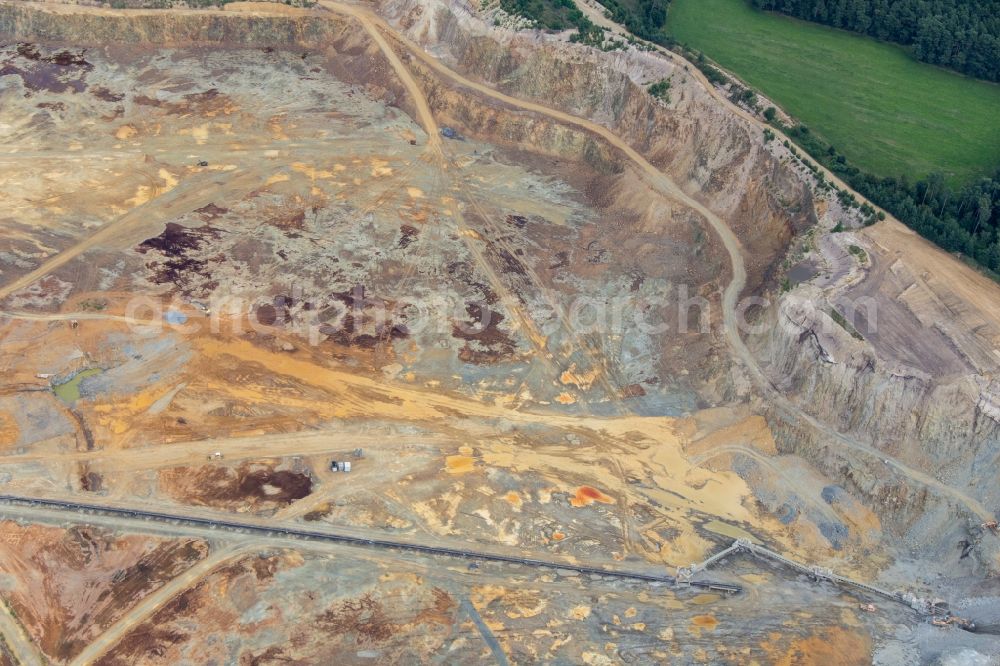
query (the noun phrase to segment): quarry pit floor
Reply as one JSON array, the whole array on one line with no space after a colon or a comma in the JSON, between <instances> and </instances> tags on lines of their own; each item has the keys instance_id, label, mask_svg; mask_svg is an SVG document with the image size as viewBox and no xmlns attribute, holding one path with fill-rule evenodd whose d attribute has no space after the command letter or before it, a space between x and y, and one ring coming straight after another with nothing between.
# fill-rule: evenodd
<instances>
[{"instance_id":1,"label":"quarry pit floor","mask_svg":"<svg viewBox=\"0 0 1000 666\"><path fill-rule=\"evenodd\" d=\"M743 537L867 581L879 576L897 557L877 516L801 458L779 453L764 415L745 405L707 405L691 379L708 359L728 352L722 311L735 282L724 241L703 232L710 213L670 184L650 184L648 173L567 118L545 117L422 71L399 37L348 7L325 50L7 43L1 49L0 241L0 491L216 517L238 514L257 520L341 528L435 544L672 573ZM480 565L284 540L257 540L91 516L78 521L1 506L0 663L229 663L446 660L456 663L547 661L778 661L809 653L817 663L866 658L874 640L913 620L903 608L860 611L859 598L753 561L736 560L712 575L745 588L731 597L489 563ZM682 280L717 300L711 331L669 335L639 323L659 297ZM238 2L231 10L267 17L274 8ZM432 98L423 91L430 79L445 88ZM331 471L335 461L352 461L351 473ZM492 118L480 125L453 109Z\"/></svg>"}]
</instances>

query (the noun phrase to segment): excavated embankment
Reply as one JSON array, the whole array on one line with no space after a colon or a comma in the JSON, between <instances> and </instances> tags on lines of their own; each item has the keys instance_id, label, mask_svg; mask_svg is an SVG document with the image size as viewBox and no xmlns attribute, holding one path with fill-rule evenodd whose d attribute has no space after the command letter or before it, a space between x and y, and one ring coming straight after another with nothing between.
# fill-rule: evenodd
<instances>
[{"instance_id":1,"label":"excavated embankment","mask_svg":"<svg viewBox=\"0 0 1000 666\"><path fill-rule=\"evenodd\" d=\"M791 238L815 220L810 191L797 174L771 153L757 130L717 103L684 68L644 52L603 53L550 38L492 30L462 10L443 3L428 5L411 0L394 0L381 6L381 12L455 69L511 95L533 100L601 123L625 139L731 226L743 245L749 274L747 292L761 292L784 256ZM969 379L946 382L899 373L876 362L859 342L840 364L830 366L803 327L778 316L776 325L754 345L774 378L816 417L916 467L969 486L974 495L989 484L987 470L995 461L988 444L999 439L995 403L982 399L989 389ZM343 80L365 84L379 96L412 112L405 91L368 37L347 17L319 10L286 16L245 15L235 12L173 12L137 11L126 16L83 12L61 13L22 4L0 3L0 32L12 39L104 46L108 44L167 47L223 44L229 47L277 47L336 50L341 57L330 65ZM585 162L605 179L596 184L613 188L624 167L623 158L589 133L456 90L413 62L435 113L472 135L513 148L530 144L534 150ZM784 449L802 455L871 501L903 533L931 534L954 515L953 504L939 501L925 489L884 473L879 460L838 450L813 432L776 413L775 422ZM714 278L721 288L729 277L725 255L717 247L695 264L670 270L676 281L687 275L696 286ZM672 80L670 103L657 102L644 91L644 84L665 78ZM727 363L715 360L714 373L725 374Z\"/></svg>"},{"instance_id":2,"label":"excavated embankment","mask_svg":"<svg viewBox=\"0 0 1000 666\"><path fill-rule=\"evenodd\" d=\"M507 43L474 32L443 4L434 9L432 52L447 49L447 58L458 71L475 72L516 97L538 100L548 106L598 121L624 138L734 228L747 251L750 290L757 290L773 272L792 236L813 220L811 196L807 186L769 151L756 131L718 106L693 78L665 60L642 53L606 54L581 46L512 37ZM109 43L137 48L224 45L228 48L266 47L337 51L327 65L340 80L367 86L369 94L416 115L402 85L364 32L347 16L315 10L287 16L218 12L162 12L141 9L126 15L0 3L0 31L16 39L106 47ZM612 206L646 218L681 247L698 247L697 253L666 262L655 272L710 300L710 320L720 321L718 294L731 277L728 258L700 217L680 205L663 216L663 203L628 176L624 157L588 131L540 115L511 108L445 81L398 48L419 80L441 124L451 124L471 136L515 150L525 148L572 162L584 162L595 176L581 186L599 207ZM698 376L713 382L728 373L727 356L701 345ZM666 105L651 98L639 82L670 77L673 82L673 101ZM427 25L410 20L412 35L427 41L432 31ZM416 8L382 7L384 13L414 12ZM716 330L709 336L710 346L722 347Z\"/></svg>"},{"instance_id":3,"label":"excavated embankment","mask_svg":"<svg viewBox=\"0 0 1000 666\"><path fill-rule=\"evenodd\" d=\"M393 0L383 3L379 11L402 28L415 41L473 80L480 80L510 95L540 103L595 121L611 129L731 226L744 246L748 275L747 291L757 291L769 277L793 235L815 221L810 191L795 173L771 153L759 131L718 104L686 70L661 57L640 51L606 53L575 45L541 34L519 33L491 29L461 7L446 3L427 3L420 0ZM644 85L663 79L671 80L671 101L665 104L649 96Z\"/></svg>"},{"instance_id":4,"label":"excavated embankment","mask_svg":"<svg viewBox=\"0 0 1000 666\"><path fill-rule=\"evenodd\" d=\"M81 46L138 45L183 46L225 44L231 47L291 46L316 47L325 45L342 34L347 21L325 14L304 12L293 16L263 16L218 12L189 13L151 10L136 10L127 16L97 11L62 11L58 8L43 8L26 3L2 3L0 7L0 33L14 39L73 43Z\"/></svg>"},{"instance_id":5,"label":"excavated embankment","mask_svg":"<svg viewBox=\"0 0 1000 666\"><path fill-rule=\"evenodd\" d=\"M458 71L514 96L534 100L604 124L631 144L728 223L743 244L748 273L746 294L768 292L768 278L787 250L792 236L816 220L810 192L799 176L769 152L757 130L717 103L694 79L665 59L642 52L602 53L580 47L570 47L547 36L491 29L460 6L416 0L389 0L379 9L412 38ZM937 377L879 359L871 346L854 339L823 312L814 311L810 322L788 317L800 293L777 298L766 333L751 342L768 375L809 414L872 449L876 455L842 448L792 415L772 410L772 424L783 451L803 456L871 505L891 531L906 537L918 551L954 555L954 544L983 518L962 502L895 472L876 454L880 451L956 489L980 503L987 513L999 500L991 471L996 469L1000 424L996 383L980 375ZM641 85L665 78L671 79L671 101L665 105L648 96ZM836 363L830 363L811 332L822 325L837 342ZM979 563L989 571L997 568L989 547Z\"/></svg>"},{"instance_id":6,"label":"excavated embankment","mask_svg":"<svg viewBox=\"0 0 1000 666\"><path fill-rule=\"evenodd\" d=\"M971 374L955 377L936 377L918 369L880 359L870 344L856 339L814 303L823 303L822 295L794 293L780 300L765 334L754 340L754 349L772 377L780 378L779 388L806 411L871 448L919 470L975 500L988 514L998 501L995 474L1000 436L1000 413L996 382L980 375ZM951 558L956 556L956 545L989 516L977 515L966 503L906 478L879 456L845 452L808 427L801 427L786 415L774 413L779 448L808 458L833 478L841 479L847 488L879 512L887 529L910 540L913 547ZM989 571L997 570L993 546L981 554L980 565Z\"/></svg>"},{"instance_id":7,"label":"excavated embankment","mask_svg":"<svg viewBox=\"0 0 1000 666\"><path fill-rule=\"evenodd\" d=\"M511 95L536 101L602 123L619 135L730 224L746 248L750 290L758 289L769 276L792 236L814 220L808 187L768 151L757 130L718 105L687 72L662 58L641 52L607 54L582 47L514 34L505 35L503 41L475 30L484 27L443 3L428 9L415 3L391 3L380 9L408 29L408 33L462 72L482 80ZM327 12L302 12L293 16L246 15L235 12L175 13L141 9L126 17L95 12L58 13L20 4L1 4L0 32L14 39L72 43L80 45L139 45L182 46L224 44L229 47L296 47L314 49L330 47L356 57L366 41L348 18ZM490 131L498 122L455 113L454 121L469 121L470 128L513 143L527 137L532 146L569 157L596 156L592 138L565 140L579 131L564 127L518 136ZM666 105L647 95L642 84L665 78L672 79L672 101ZM395 87L387 67L371 67L360 80ZM369 46L365 55L378 57ZM438 108L447 118L449 109Z\"/></svg>"}]
</instances>

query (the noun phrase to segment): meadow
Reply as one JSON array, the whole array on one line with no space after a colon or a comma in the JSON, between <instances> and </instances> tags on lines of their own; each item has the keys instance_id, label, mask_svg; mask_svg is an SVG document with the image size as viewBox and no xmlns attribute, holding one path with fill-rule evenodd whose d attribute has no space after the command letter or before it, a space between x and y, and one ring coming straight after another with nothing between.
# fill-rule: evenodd
<instances>
[{"instance_id":1,"label":"meadow","mask_svg":"<svg viewBox=\"0 0 1000 666\"><path fill-rule=\"evenodd\" d=\"M745 0L672 0L665 30L677 41L704 54L764 94L831 145L862 170L880 176L906 175L912 182L938 170L951 185L963 185L981 176L992 176L1000 166L1000 85L972 79L914 60L902 48L848 32L753 9Z\"/></svg>"}]
</instances>

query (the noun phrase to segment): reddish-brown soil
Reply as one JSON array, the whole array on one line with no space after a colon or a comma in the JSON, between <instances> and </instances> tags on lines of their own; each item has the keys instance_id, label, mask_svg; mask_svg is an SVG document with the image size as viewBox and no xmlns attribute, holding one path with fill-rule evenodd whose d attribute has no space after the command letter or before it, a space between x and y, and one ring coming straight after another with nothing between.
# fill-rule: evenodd
<instances>
[{"instance_id":1,"label":"reddish-brown soil","mask_svg":"<svg viewBox=\"0 0 1000 666\"><path fill-rule=\"evenodd\" d=\"M0 541L0 561L15 583L3 593L3 598L45 655L54 661L69 660L103 630L122 616L141 599L207 555L208 545L197 539L169 540L140 536L119 536L96 527L74 527L68 530L38 526L22 526L12 522L0 523L4 539Z\"/></svg>"},{"instance_id":2,"label":"reddish-brown soil","mask_svg":"<svg viewBox=\"0 0 1000 666\"><path fill-rule=\"evenodd\" d=\"M313 480L309 474L299 471L275 469L272 464L245 463L237 467L207 465L195 468L181 467L164 470L160 474L160 485L169 495L182 502L220 508L238 509L248 507L254 511L278 508L308 496L312 490Z\"/></svg>"},{"instance_id":3,"label":"reddish-brown soil","mask_svg":"<svg viewBox=\"0 0 1000 666\"><path fill-rule=\"evenodd\" d=\"M455 623L458 603L447 591L422 584L418 577L383 574L377 587L354 588L346 579L357 573L348 562L303 558L296 553L250 555L219 568L173 600L132 631L98 662L103 666L177 662L188 644L195 640L201 647L199 655L206 662L250 664L315 663L351 663L358 651L371 650L386 664L396 655L402 659L418 657L425 649L436 649ZM293 578L313 582L306 589L286 590ZM330 579L331 568L341 568L340 583ZM225 636L226 641L204 641L212 635ZM353 589L345 594L342 584Z\"/></svg>"}]
</instances>

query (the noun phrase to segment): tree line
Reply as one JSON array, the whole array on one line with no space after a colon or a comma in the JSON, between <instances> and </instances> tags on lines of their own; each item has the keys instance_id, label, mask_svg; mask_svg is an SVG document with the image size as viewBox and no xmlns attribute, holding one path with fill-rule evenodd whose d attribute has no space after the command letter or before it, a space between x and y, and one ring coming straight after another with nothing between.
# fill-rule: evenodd
<instances>
[{"instance_id":1,"label":"tree line","mask_svg":"<svg viewBox=\"0 0 1000 666\"><path fill-rule=\"evenodd\" d=\"M600 4L604 6L611 19L617 23L624 25L630 32L638 37L669 46L670 41L664 32L670 0L600 0Z\"/></svg>"},{"instance_id":2,"label":"tree line","mask_svg":"<svg viewBox=\"0 0 1000 666\"><path fill-rule=\"evenodd\" d=\"M602 30L588 19L577 6L573 0L500 0L500 5L507 13L524 17L535 21L539 28L558 31L574 28L579 32L571 39L599 48L604 39Z\"/></svg>"},{"instance_id":3,"label":"tree line","mask_svg":"<svg viewBox=\"0 0 1000 666\"><path fill-rule=\"evenodd\" d=\"M906 46L918 60L945 67L982 79L1000 82L1000 0L751 0L752 5L760 9L779 12L802 19L852 31Z\"/></svg>"},{"instance_id":4,"label":"tree line","mask_svg":"<svg viewBox=\"0 0 1000 666\"><path fill-rule=\"evenodd\" d=\"M878 177L858 169L833 147L802 125L782 126L771 108L763 113L768 121L784 130L789 137L858 192L943 249L961 254L995 274L1000 274L1000 172L957 189L948 186L942 173L934 173L913 183L905 177ZM886 40L900 41L906 24L915 35L933 17L936 25L950 25L949 8L969 19L954 19L963 25L949 28L954 46L956 35L987 34L987 38L963 38L963 66L985 62L981 68L968 73L985 78L1000 78L1000 0L769 0L750 0L756 6L795 15L812 20L841 21L840 26ZM639 37L680 50L718 86L731 81L700 54L676 46L664 30L669 0L601 0L611 18ZM600 32L570 0L500 0L505 9L537 19L542 27L557 29L574 26L584 35ZM735 101L754 106L753 92L735 86L731 91ZM856 203L870 222L877 219L874 210ZM925 46L921 52L914 46L915 55L935 62L923 54L941 52ZM995 49L992 56L980 56L983 50ZM857 18L865 14L874 17L866 22ZM854 23L842 24L849 15ZM983 71L993 71L989 77Z\"/></svg>"},{"instance_id":5,"label":"tree line","mask_svg":"<svg viewBox=\"0 0 1000 666\"><path fill-rule=\"evenodd\" d=\"M949 187L942 173L932 173L925 178L912 182L905 177L879 177L865 172L852 165L833 147L801 125L791 127L783 126L775 120L774 124L782 128L790 138L821 162L860 194L888 211L909 227L945 250L958 253L987 269L997 278L1000 273L1000 169L991 177L982 178L959 189Z\"/></svg>"}]
</instances>

